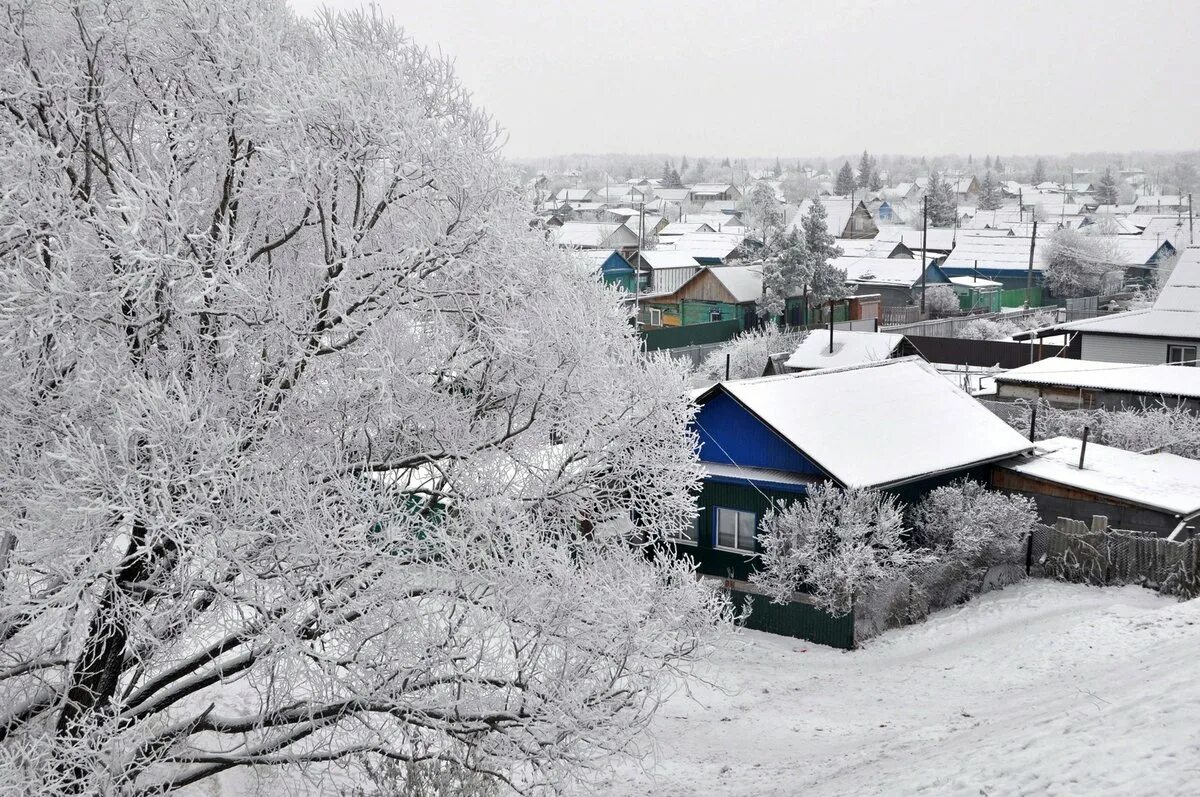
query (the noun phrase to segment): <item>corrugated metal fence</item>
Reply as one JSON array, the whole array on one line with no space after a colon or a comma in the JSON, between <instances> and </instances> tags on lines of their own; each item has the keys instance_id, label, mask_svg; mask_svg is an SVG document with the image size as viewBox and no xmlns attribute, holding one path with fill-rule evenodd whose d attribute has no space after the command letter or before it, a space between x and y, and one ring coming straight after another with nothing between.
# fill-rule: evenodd
<instances>
[{"instance_id":1,"label":"corrugated metal fence","mask_svg":"<svg viewBox=\"0 0 1200 797\"><path fill-rule=\"evenodd\" d=\"M957 336L965 326L975 321L983 319L1014 321L1042 313L1057 313L1057 306L1035 307L1029 310L1005 313L982 314L903 324L883 326L880 331L911 335L952 338Z\"/></svg>"}]
</instances>

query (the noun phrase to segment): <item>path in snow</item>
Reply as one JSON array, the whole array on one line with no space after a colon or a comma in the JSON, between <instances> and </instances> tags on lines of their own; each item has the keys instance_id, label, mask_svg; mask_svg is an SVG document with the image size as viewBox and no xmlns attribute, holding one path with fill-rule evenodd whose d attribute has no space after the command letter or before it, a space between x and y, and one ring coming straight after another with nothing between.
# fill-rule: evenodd
<instances>
[{"instance_id":1,"label":"path in snow","mask_svg":"<svg viewBox=\"0 0 1200 797\"><path fill-rule=\"evenodd\" d=\"M938 613L922 625L892 631L851 653L758 632L741 632L699 674L731 691L701 684L668 700L653 726L659 749L644 761L645 772L627 766L593 785L598 793L621 795L839 795L891 794L982 795L1053 794L1062 795L1195 794L1200 785L1200 600L1180 604L1138 587L1096 588L1035 580L981 597L965 606Z\"/></svg>"}]
</instances>

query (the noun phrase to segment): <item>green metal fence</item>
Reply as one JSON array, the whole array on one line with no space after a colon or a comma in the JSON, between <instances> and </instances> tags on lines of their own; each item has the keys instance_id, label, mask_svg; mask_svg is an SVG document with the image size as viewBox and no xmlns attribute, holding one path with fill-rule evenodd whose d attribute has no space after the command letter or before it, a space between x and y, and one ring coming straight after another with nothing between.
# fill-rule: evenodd
<instances>
[{"instance_id":1,"label":"green metal fence","mask_svg":"<svg viewBox=\"0 0 1200 797\"><path fill-rule=\"evenodd\" d=\"M813 605L803 602L793 602L785 604L773 603L768 597L735 589L729 589L730 601L739 612L750 602L750 612L743 623L746 628L803 639L816 643L844 649L852 649L854 645L854 623L853 612L841 617L834 617Z\"/></svg>"},{"instance_id":2,"label":"green metal fence","mask_svg":"<svg viewBox=\"0 0 1200 797\"><path fill-rule=\"evenodd\" d=\"M737 335L741 330L741 322L736 319L674 327L666 327L642 332L646 351L652 351L723 342Z\"/></svg>"},{"instance_id":3,"label":"green metal fence","mask_svg":"<svg viewBox=\"0 0 1200 797\"><path fill-rule=\"evenodd\" d=\"M1019 307L1024 306L1028 295L1029 307L1038 307L1042 306L1043 290L1042 286L1034 286L1030 292L1027 292L1025 288L1004 290L1000 292L1001 296L1000 303L1002 307Z\"/></svg>"}]
</instances>

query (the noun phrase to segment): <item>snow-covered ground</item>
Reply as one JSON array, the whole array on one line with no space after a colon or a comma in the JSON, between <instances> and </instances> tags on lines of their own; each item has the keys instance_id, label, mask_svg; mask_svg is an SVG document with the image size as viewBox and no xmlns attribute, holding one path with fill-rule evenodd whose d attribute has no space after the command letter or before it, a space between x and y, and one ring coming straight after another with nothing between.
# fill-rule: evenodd
<instances>
[{"instance_id":1,"label":"snow-covered ground","mask_svg":"<svg viewBox=\"0 0 1200 797\"><path fill-rule=\"evenodd\" d=\"M654 723L658 746L644 761L644 771L631 766L615 771L593 786L597 793L619 795L1042 795L1196 794L1200 785L1200 600L1180 604L1139 587L1099 588L1033 580L935 615L922 625L892 631L851 653L757 632L742 632L700 672L707 682L670 698Z\"/></svg>"}]
</instances>

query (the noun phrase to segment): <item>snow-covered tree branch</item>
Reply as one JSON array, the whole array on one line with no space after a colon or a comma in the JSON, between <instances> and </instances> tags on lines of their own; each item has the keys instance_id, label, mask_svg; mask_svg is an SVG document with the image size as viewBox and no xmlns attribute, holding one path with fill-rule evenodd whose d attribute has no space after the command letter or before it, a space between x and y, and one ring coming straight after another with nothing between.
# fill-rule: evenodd
<instances>
[{"instance_id":1,"label":"snow-covered tree branch","mask_svg":"<svg viewBox=\"0 0 1200 797\"><path fill-rule=\"evenodd\" d=\"M2 393L0 608L0 773L17 792L157 793L251 763L302 768L366 752L402 762L437 758L524 783L561 782L625 746L652 713L665 678L697 657L725 606L681 564L645 549L689 522L697 476L680 368L640 357L616 297L570 257L528 233L497 150L498 130L456 81L449 63L414 45L389 21L367 12L303 21L270 0L207 2L11 2L0 17L0 193Z\"/></svg>"}]
</instances>

